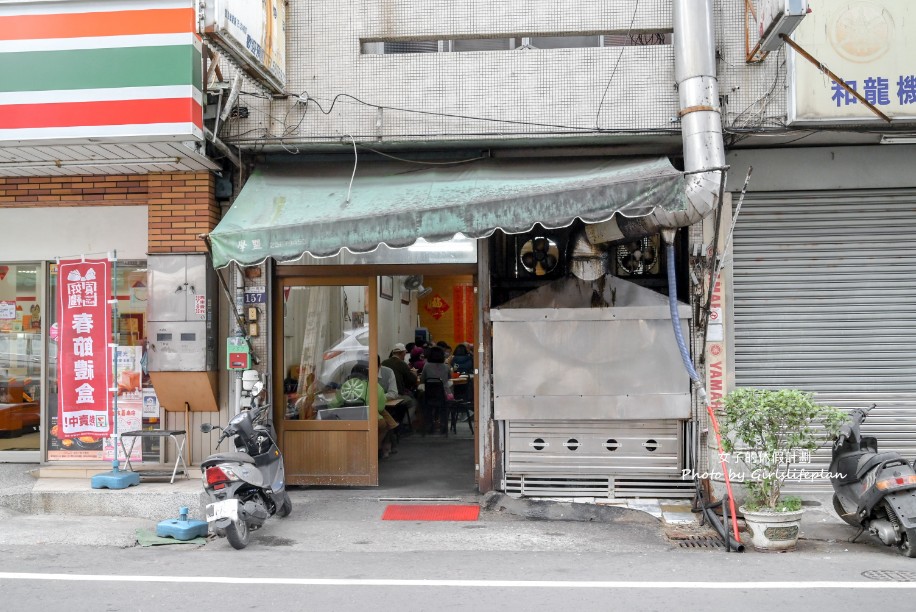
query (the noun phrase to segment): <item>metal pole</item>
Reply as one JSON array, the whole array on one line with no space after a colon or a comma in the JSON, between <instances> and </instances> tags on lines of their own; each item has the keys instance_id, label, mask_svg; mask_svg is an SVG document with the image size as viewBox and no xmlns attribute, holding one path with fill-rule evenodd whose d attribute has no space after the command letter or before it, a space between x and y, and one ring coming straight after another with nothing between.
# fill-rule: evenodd
<instances>
[{"instance_id":1,"label":"metal pole","mask_svg":"<svg viewBox=\"0 0 916 612\"><path fill-rule=\"evenodd\" d=\"M112 465L112 471L116 473L119 471L119 450L118 411L118 311L117 297L118 295L117 288L117 252L113 249L110 259L112 263L112 298L110 302L112 309L112 342L110 346L112 351L113 367L113 421L114 433L113 437L114 447Z\"/></svg>"},{"instance_id":2,"label":"metal pole","mask_svg":"<svg viewBox=\"0 0 916 612\"><path fill-rule=\"evenodd\" d=\"M808 61L824 74L830 78L846 91L853 96L869 110L886 122L891 124L891 119L863 97L860 93L850 87L846 82L800 46L784 34L779 34L781 39L801 56Z\"/></svg>"}]
</instances>

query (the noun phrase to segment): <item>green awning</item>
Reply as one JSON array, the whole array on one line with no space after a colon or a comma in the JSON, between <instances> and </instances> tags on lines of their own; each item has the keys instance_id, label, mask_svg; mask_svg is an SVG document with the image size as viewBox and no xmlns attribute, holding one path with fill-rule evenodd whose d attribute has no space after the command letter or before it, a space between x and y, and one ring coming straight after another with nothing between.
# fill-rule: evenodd
<instances>
[{"instance_id":1,"label":"green awning","mask_svg":"<svg viewBox=\"0 0 916 612\"><path fill-rule=\"evenodd\" d=\"M248 266L272 257L280 261L295 259L306 253L319 257L330 256L345 248L355 253L373 251L380 243L392 247L407 247L421 237L432 242L449 240L458 232L473 238L486 237L498 228L508 233L523 233L539 223L548 228L568 227L576 218L591 223L609 220L616 212L629 218L649 215L658 207L673 213L687 208L683 175L664 158L615 160L589 158L519 159L490 159L449 167L430 167L411 164L359 163L348 202L347 197L353 164L282 162L256 169L219 225L209 234L215 267L222 267L233 261Z\"/></svg>"}]
</instances>

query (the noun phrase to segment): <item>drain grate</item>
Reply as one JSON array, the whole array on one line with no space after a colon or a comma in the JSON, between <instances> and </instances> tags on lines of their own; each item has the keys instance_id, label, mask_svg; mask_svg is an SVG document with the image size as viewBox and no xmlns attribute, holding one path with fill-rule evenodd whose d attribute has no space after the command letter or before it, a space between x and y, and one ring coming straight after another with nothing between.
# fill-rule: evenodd
<instances>
[{"instance_id":1,"label":"drain grate","mask_svg":"<svg viewBox=\"0 0 916 612\"><path fill-rule=\"evenodd\" d=\"M692 549L719 549L723 547L723 544L721 540L715 537L690 535L682 539L677 539L676 541L679 548Z\"/></svg>"},{"instance_id":2,"label":"drain grate","mask_svg":"<svg viewBox=\"0 0 916 612\"><path fill-rule=\"evenodd\" d=\"M869 570L862 573L863 577L873 580L881 581L902 582L916 582L916 571L877 570Z\"/></svg>"}]
</instances>

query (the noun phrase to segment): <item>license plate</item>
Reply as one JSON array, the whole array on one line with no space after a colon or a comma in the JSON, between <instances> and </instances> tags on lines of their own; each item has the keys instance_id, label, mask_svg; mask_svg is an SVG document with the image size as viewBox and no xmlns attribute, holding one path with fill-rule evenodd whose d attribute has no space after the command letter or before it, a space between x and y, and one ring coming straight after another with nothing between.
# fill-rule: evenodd
<instances>
[{"instance_id":1,"label":"license plate","mask_svg":"<svg viewBox=\"0 0 916 612\"><path fill-rule=\"evenodd\" d=\"M238 519L238 500L234 498L209 504L206 507L207 523L227 518L234 521Z\"/></svg>"}]
</instances>

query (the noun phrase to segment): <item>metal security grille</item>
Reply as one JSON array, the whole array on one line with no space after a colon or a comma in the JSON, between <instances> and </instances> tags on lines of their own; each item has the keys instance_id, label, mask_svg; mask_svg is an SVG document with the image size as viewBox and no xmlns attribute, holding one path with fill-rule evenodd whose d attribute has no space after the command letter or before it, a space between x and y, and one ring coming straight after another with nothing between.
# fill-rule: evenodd
<instances>
[{"instance_id":1,"label":"metal security grille","mask_svg":"<svg viewBox=\"0 0 916 612\"><path fill-rule=\"evenodd\" d=\"M916 190L872 190L868 191L768 193L748 195L735 228L733 277L735 382L739 386L770 388L792 387L815 392L819 401L847 409L877 403L863 430L868 435L876 435L883 450L896 449L911 457L916 454ZM813 468L826 467L830 451L818 452Z\"/></svg>"}]
</instances>

